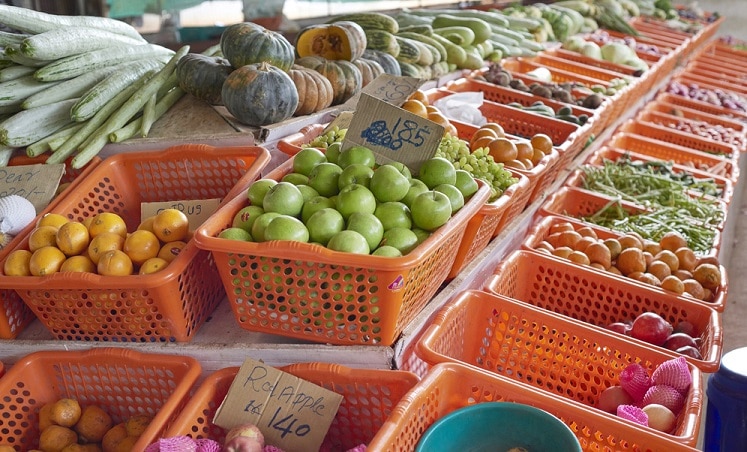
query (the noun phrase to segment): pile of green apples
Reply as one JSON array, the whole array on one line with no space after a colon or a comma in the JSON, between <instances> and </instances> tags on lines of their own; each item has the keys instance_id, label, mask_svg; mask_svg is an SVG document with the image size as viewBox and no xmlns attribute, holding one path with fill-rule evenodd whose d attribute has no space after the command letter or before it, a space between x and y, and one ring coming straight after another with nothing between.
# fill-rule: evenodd
<instances>
[{"instance_id":1,"label":"pile of green apples","mask_svg":"<svg viewBox=\"0 0 747 452\"><path fill-rule=\"evenodd\" d=\"M408 167L399 162L376 165L374 151L364 146L354 146L342 151L340 143L335 143L323 151L312 147L304 148L293 157L291 170L279 180L268 178L258 179L249 186L246 193L248 204L235 214L231 226L220 232L219 238L256 242L283 240L317 243L333 250L361 254L396 257L404 255L413 250L433 232L445 224L478 190L478 184L471 174L463 170L456 170L449 160L437 156L423 162L415 178Z\"/></svg>"}]
</instances>

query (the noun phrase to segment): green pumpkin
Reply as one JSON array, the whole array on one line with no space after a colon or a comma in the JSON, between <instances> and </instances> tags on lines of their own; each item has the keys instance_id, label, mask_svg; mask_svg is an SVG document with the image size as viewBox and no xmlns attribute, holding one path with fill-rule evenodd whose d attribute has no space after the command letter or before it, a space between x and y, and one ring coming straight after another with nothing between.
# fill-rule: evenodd
<instances>
[{"instance_id":1,"label":"green pumpkin","mask_svg":"<svg viewBox=\"0 0 747 452\"><path fill-rule=\"evenodd\" d=\"M352 62L358 67L361 72L362 76L362 87L364 87L373 81L375 78L384 73L384 69L378 62L364 58L359 58Z\"/></svg>"},{"instance_id":2,"label":"green pumpkin","mask_svg":"<svg viewBox=\"0 0 747 452\"><path fill-rule=\"evenodd\" d=\"M381 51L370 49L366 49L362 56L364 59L375 61L381 65L385 73L397 76L401 76L401 70L397 60L395 57L387 53Z\"/></svg>"},{"instance_id":3,"label":"green pumpkin","mask_svg":"<svg viewBox=\"0 0 747 452\"><path fill-rule=\"evenodd\" d=\"M314 70L322 74L329 80L332 85L334 95L332 105L337 105L343 103L359 92L362 87L362 75L360 70L353 63L343 60L328 60L324 58L315 56L308 56L296 60L297 64Z\"/></svg>"},{"instance_id":4,"label":"green pumpkin","mask_svg":"<svg viewBox=\"0 0 747 452\"><path fill-rule=\"evenodd\" d=\"M294 63L295 53L293 45L281 34L250 22L229 25L223 32L220 39L220 47L224 56L234 68L257 63L266 62L285 71L289 70Z\"/></svg>"},{"instance_id":5,"label":"green pumpkin","mask_svg":"<svg viewBox=\"0 0 747 452\"><path fill-rule=\"evenodd\" d=\"M292 116L298 105L299 99L295 84L286 72L266 62L256 64L246 65L234 70L226 79L223 85L221 94L225 107L239 122L251 126L262 126L280 122Z\"/></svg>"},{"instance_id":6,"label":"green pumpkin","mask_svg":"<svg viewBox=\"0 0 747 452\"><path fill-rule=\"evenodd\" d=\"M188 53L179 60L176 66L175 72L181 89L197 98L202 100L212 105L222 105L221 92L222 86L226 78L234 69L226 59L218 57L213 57L195 53Z\"/></svg>"}]
</instances>

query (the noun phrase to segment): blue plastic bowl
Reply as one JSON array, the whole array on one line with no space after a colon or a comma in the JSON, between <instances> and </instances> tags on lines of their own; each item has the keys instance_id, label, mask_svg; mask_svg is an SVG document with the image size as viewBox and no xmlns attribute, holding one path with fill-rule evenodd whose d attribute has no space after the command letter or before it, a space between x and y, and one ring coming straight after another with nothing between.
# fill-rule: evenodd
<instances>
[{"instance_id":1,"label":"blue plastic bowl","mask_svg":"<svg viewBox=\"0 0 747 452\"><path fill-rule=\"evenodd\" d=\"M509 402L485 402L458 409L439 419L426 430L416 448L416 452L450 451L467 452L506 452L513 448L521 447L531 452L581 452L581 446L573 431L559 419L546 411L528 405Z\"/></svg>"}]
</instances>

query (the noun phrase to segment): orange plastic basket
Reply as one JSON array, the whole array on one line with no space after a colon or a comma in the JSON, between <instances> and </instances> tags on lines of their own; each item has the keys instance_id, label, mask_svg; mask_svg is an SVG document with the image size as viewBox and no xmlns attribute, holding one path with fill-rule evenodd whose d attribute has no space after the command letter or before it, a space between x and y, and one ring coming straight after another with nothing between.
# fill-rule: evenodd
<instances>
[{"instance_id":1,"label":"orange plastic basket","mask_svg":"<svg viewBox=\"0 0 747 452\"><path fill-rule=\"evenodd\" d=\"M718 369L723 341L722 323L718 312L704 303L673 295L662 290L630 281L610 277L592 268L570 264L557 257L525 250L518 250L513 252L497 267L493 276L486 281L485 290L514 299L603 328L614 322L631 321L644 312L657 312L674 326L684 320L692 323L702 342L699 347L702 359L686 357L692 364L707 373ZM683 356L676 352L652 345L640 340L617 333L610 332L640 347L653 347L672 357Z\"/></svg>"},{"instance_id":2,"label":"orange plastic basket","mask_svg":"<svg viewBox=\"0 0 747 452\"><path fill-rule=\"evenodd\" d=\"M126 342L189 341L224 297L223 289L210 253L197 248L190 240L178 257L165 270L152 274L115 277L86 273L56 273L48 276L0 277L0 286L16 290L46 328L58 339ZM183 145L156 152L132 152L111 156L92 170L52 211L79 221L102 212L115 212L124 219L130 232L140 224L140 207L142 202L222 198L239 195L238 189L254 180L269 159L269 151L260 147L217 148L205 145ZM28 249L28 234L16 248Z\"/></svg>"},{"instance_id":3,"label":"orange plastic basket","mask_svg":"<svg viewBox=\"0 0 747 452\"><path fill-rule=\"evenodd\" d=\"M627 78L633 80L634 75L611 68L603 68L596 65L589 65L586 61L570 60L545 52L540 52L535 56L526 59L549 68L552 72L553 68L560 69L589 78L608 82L614 79L621 78Z\"/></svg>"},{"instance_id":4,"label":"orange plastic basket","mask_svg":"<svg viewBox=\"0 0 747 452\"><path fill-rule=\"evenodd\" d=\"M601 392L611 386L619 384L619 374L630 364L640 364L651 374L661 364L672 358L651 347L640 346L597 327L503 296L473 290L463 292L441 309L418 343L417 353L431 365L453 362L476 368L511 379L547 392L558 398L566 398L583 404L600 416L608 415L595 407ZM652 436L652 441L663 436L694 447L697 441L703 402L702 374L698 368L689 364L693 380L684 406L678 415L676 425L672 433L664 433L647 427L641 428Z\"/></svg>"},{"instance_id":5,"label":"orange plastic basket","mask_svg":"<svg viewBox=\"0 0 747 452\"><path fill-rule=\"evenodd\" d=\"M556 215L588 221L584 218L590 218L608 206L617 206L629 215L636 215L650 212L654 209L647 209L646 207L622 200L617 200L601 194L575 187L565 186L549 197L539 208L539 214L544 215ZM712 233L711 242L706 244L704 240L688 244L695 252L701 255L710 255L717 256L721 245L721 232L716 225L701 225L703 231L708 231ZM619 222L619 232L626 232L624 227L628 222ZM658 232L662 235L669 229L662 227ZM699 224L695 220L693 224ZM683 234L685 232L677 231Z\"/></svg>"},{"instance_id":6,"label":"orange plastic basket","mask_svg":"<svg viewBox=\"0 0 747 452\"><path fill-rule=\"evenodd\" d=\"M654 100L662 100L674 105L686 107L717 116L721 116L737 120L741 122L747 122L747 114L733 109L729 109L705 102L687 98L686 97L666 92L661 92Z\"/></svg>"},{"instance_id":7,"label":"orange plastic basket","mask_svg":"<svg viewBox=\"0 0 747 452\"><path fill-rule=\"evenodd\" d=\"M543 57L551 56L557 59L558 58L581 64L586 66L590 66L602 69L621 75L625 75L640 78L642 75L634 67L621 64L617 64L609 61L592 58L578 52L565 49L560 47L545 50L541 53Z\"/></svg>"},{"instance_id":8,"label":"orange plastic basket","mask_svg":"<svg viewBox=\"0 0 747 452\"><path fill-rule=\"evenodd\" d=\"M720 85L724 82L724 89L731 85L735 85L742 89L747 88L747 80L744 76L747 70L741 70L737 69L733 66L728 68L719 66L712 63L700 62L696 60L687 64L682 73L694 75L709 80L718 80Z\"/></svg>"},{"instance_id":9,"label":"orange plastic basket","mask_svg":"<svg viewBox=\"0 0 747 452\"><path fill-rule=\"evenodd\" d=\"M0 411L5 415L0 418L0 444L15 447L17 451L37 449L39 436L38 422L40 407L62 398L76 399L82 406L97 405L104 409L112 418L115 425L137 414L149 415L153 418L132 450L140 451L161 436L167 426L185 404L191 388L200 376L201 366L194 358L164 354L146 354L131 349L102 347L83 351L67 351L61 352L43 351L31 353L14 364L0 380Z\"/></svg>"},{"instance_id":10,"label":"orange plastic basket","mask_svg":"<svg viewBox=\"0 0 747 452\"><path fill-rule=\"evenodd\" d=\"M639 154L604 146L589 156L585 163L590 165L601 166L607 161L615 162L624 158L632 162L663 162L663 160L657 159ZM686 173L692 175L694 179L705 180L712 180L719 187L720 193L719 199L728 204L732 199L734 192L733 185L731 180L723 177L703 172L693 168L670 162L672 171L676 173ZM566 182L566 185L575 185L580 187L581 179L572 180L569 178Z\"/></svg>"},{"instance_id":11,"label":"orange plastic basket","mask_svg":"<svg viewBox=\"0 0 747 452\"><path fill-rule=\"evenodd\" d=\"M655 100L648 103L643 107L642 111L660 113L668 118L707 122L707 123L731 129L740 134L744 135L747 130L744 124L734 119L701 111L684 106L680 106L661 100Z\"/></svg>"},{"instance_id":12,"label":"orange plastic basket","mask_svg":"<svg viewBox=\"0 0 747 452\"><path fill-rule=\"evenodd\" d=\"M736 182L739 176L739 168L733 161L709 153L701 152L685 147L635 134L618 132L606 143L608 147L632 152L666 161L671 161L680 165L692 167L704 172L724 177Z\"/></svg>"},{"instance_id":13,"label":"orange plastic basket","mask_svg":"<svg viewBox=\"0 0 747 452\"><path fill-rule=\"evenodd\" d=\"M600 85L605 87L609 86L609 81L586 76L560 68L552 68L551 72L552 82L556 83L573 82L577 82L585 84L589 88L594 85ZM529 72L538 68L547 67L542 64L534 62L530 59L520 57L503 59L501 62L502 67L509 72L525 75Z\"/></svg>"},{"instance_id":14,"label":"orange plastic basket","mask_svg":"<svg viewBox=\"0 0 747 452\"><path fill-rule=\"evenodd\" d=\"M0 288L0 301L4 307L0 311L0 339L15 339L35 318L34 312L24 303L22 298L15 290ZM85 176L102 161L97 156L81 169L73 169L70 165L71 158L65 162L65 169L59 184L70 184L63 188L37 216L33 222L27 226L0 250L0 262L2 262L11 251L22 242L24 236L30 232L39 218L53 209L58 202L63 199L74 189L76 183ZM14 166L40 164L46 162L48 155L46 154L32 159L24 155L13 156L7 166Z\"/></svg>"},{"instance_id":15,"label":"orange plastic basket","mask_svg":"<svg viewBox=\"0 0 747 452\"><path fill-rule=\"evenodd\" d=\"M418 314L436 292L449 273L468 222L485 203L489 196L489 186L479 182L480 188L450 220L409 253L401 257L365 256L332 250L317 244L290 241L254 242L237 242L216 237L220 232L231 224L234 216L248 202L243 192L249 184L243 185L242 193L226 203L196 230L194 239L200 249L210 251L216 263L237 322L244 329L333 344L366 344L391 345L405 326ZM279 180L292 169L292 158L264 177Z\"/></svg>"},{"instance_id":16,"label":"orange plastic basket","mask_svg":"<svg viewBox=\"0 0 747 452\"><path fill-rule=\"evenodd\" d=\"M536 251L541 242L547 239L553 226L559 223L570 223L577 230L582 227L591 228L598 237L603 240L611 238L619 239L623 234L615 231L579 220L558 216L551 215L539 219L527 234L522 243L521 248L525 250ZM725 304L728 290L726 270L721 266L722 279L719 287L715 292L712 299L708 301L702 301L687 297L682 297L690 301L700 302L718 311L722 311ZM609 272L602 272L611 278L617 278L629 282L641 284L645 287L654 289L654 287L637 281L628 277ZM569 265L579 265L567 259L562 260Z\"/></svg>"},{"instance_id":17,"label":"orange plastic basket","mask_svg":"<svg viewBox=\"0 0 747 452\"><path fill-rule=\"evenodd\" d=\"M702 138L731 146L738 152L743 152L747 147L747 136L742 132L723 126L687 118L673 116L673 115L645 109L639 112L635 117L636 121L657 126L666 127L687 135L692 135ZM714 135L710 136L701 135L697 130L709 130L714 132ZM694 128L696 131L681 130L683 126Z\"/></svg>"},{"instance_id":18,"label":"orange plastic basket","mask_svg":"<svg viewBox=\"0 0 747 452\"><path fill-rule=\"evenodd\" d=\"M402 397L420 380L415 374L406 371L355 369L335 364L317 363L306 363L286 366L279 369L342 395L343 399L335 417L331 424L320 450L326 452L349 450L360 445L369 443ZM208 438L221 442L225 439L226 430L212 424L212 419L227 393L238 371L239 367L228 367L220 370L208 376L197 389L187 404L180 412L163 437L170 437L186 435L195 439Z\"/></svg>"},{"instance_id":19,"label":"orange plastic basket","mask_svg":"<svg viewBox=\"0 0 747 452\"><path fill-rule=\"evenodd\" d=\"M508 169L518 181L506 189L501 197L492 202L486 202L469 221L462 238L455 258L447 279L453 279L485 248L491 240L502 231L497 228L504 220L506 214L517 203L512 197L523 197L530 192L530 183L528 178L517 171Z\"/></svg>"},{"instance_id":20,"label":"orange plastic basket","mask_svg":"<svg viewBox=\"0 0 747 452\"><path fill-rule=\"evenodd\" d=\"M736 159L739 155L738 149L731 145L719 142L706 138L672 129L664 126L644 122L637 119L631 119L622 124L616 132L630 133L667 142L698 151L712 154L730 159Z\"/></svg>"},{"instance_id":21,"label":"orange plastic basket","mask_svg":"<svg viewBox=\"0 0 747 452\"><path fill-rule=\"evenodd\" d=\"M713 78L709 75L704 75L692 70L687 70L687 69L677 74L676 79L685 83L693 83L705 88L718 89L733 92L733 93L743 97L747 94L747 86L725 79L725 77Z\"/></svg>"},{"instance_id":22,"label":"orange plastic basket","mask_svg":"<svg viewBox=\"0 0 747 452\"><path fill-rule=\"evenodd\" d=\"M298 132L289 135L277 141L277 149L289 156L293 156L299 152L302 148L302 145L310 143L315 138L321 135L328 124L314 124L304 127Z\"/></svg>"},{"instance_id":23,"label":"orange plastic basket","mask_svg":"<svg viewBox=\"0 0 747 452\"><path fill-rule=\"evenodd\" d=\"M576 435L584 451L633 451L648 452L671 451L695 451L695 449L663 435L654 435L648 429L589 408L579 403L553 395L516 381L457 363L443 363L435 366L402 400L367 448L367 452L412 452L424 433L435 421L457 409L479 403L502 401L520 403L540 408L561 419Z\"/></svg>"}]
</instances>

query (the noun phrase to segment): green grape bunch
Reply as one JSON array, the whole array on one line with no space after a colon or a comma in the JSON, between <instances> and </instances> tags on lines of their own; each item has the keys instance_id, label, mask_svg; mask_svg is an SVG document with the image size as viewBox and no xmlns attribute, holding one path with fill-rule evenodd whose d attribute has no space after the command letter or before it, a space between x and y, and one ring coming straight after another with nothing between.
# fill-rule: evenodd
<instances>
[{"instance_id":1,"label":"green grape bunch","mask_svg":"<svg viewBox=\"0 0 747 452\"><path fill-rule=\"evenodd\" d=\"M302 148L311 147L318 148L323 150L327 148L330 144L337 142L342 142L345 137L346 131L347 133L347 128L339 128L338 126L334 126L323 134L316 137L310 142L306 144L301 145Z\"/></svg>"},{"instance_id":2,"label":"green grape bunch","mask_svg":"<svg viewBox=\"0 0 747 452\"><path fill-rule=\"evenodd\" d=\"M479 148L471 151L467 142L457 137L447 133L442 139L436 152L435 156L445 158L451 161L456 169L464 169L474 177L487 183L491 188L491 195L488 202L493 202L502 195L507 188L519 181L500 163L496 163L486 148Z\"/></svg>"}]
</instances>

